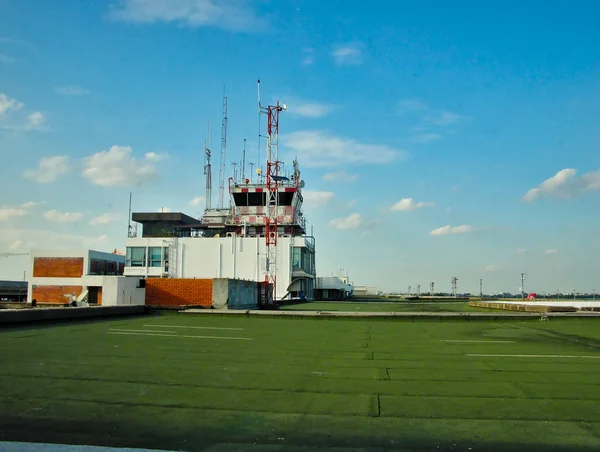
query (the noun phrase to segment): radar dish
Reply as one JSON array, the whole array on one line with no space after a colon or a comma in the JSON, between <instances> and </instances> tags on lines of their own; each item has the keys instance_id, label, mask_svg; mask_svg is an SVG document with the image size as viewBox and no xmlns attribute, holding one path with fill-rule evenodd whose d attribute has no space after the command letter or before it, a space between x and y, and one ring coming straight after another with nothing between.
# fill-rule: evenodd
<instances>
[{"instance_id":1,"label":"radar dish","mask_svg":"<svg viewBox=\"0 0 600 452\"><path fill-rule=\"evenodd\" d=\"M301 180L299 184L300 189L301 188L304 188L305 186L305 181L303 180Z\"/></svg>"}]
</instances>

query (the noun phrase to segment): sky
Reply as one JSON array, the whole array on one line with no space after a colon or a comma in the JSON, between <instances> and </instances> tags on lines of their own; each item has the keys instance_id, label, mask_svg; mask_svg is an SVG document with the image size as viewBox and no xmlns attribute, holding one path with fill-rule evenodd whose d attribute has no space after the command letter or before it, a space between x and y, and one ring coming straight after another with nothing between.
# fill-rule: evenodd
<instances>
[{"instance_id":1,"label":"sky","mask_svg":"<svg viewBox=\"0 0 600 452\"><path fill-rule=\"evenodd\" d=\"M355 284L375 286L384 291L406 291L408 286L451 291L451 277L458 277L458 292L478 292L481 278L484 292L519 291L521 273L526 273L525 291L567 292L600 290L600 4L595 1L526 1L487 2L471 1L380 2L284 0L148 0L78 1L7 0L0 5L0 253L24 253L33 248L87 248L108 251L125 249L129 193L133 192L133 211L173 210L200 217L205 205L203 154L209 120L212 126L213 186L217 186L223 93L228 97L227 176L242 157L243 141L246 137L248 162L265 166L264 139L259 148L256 80L261 79L262 103L285 102L288 108L280 117L280 155L288 170L297 156L304 181L305 215L316 238L318 275L348 274ZM28 256L0 257L0 279L21 279L28 268Z\"/></svg>"}]
</instances>

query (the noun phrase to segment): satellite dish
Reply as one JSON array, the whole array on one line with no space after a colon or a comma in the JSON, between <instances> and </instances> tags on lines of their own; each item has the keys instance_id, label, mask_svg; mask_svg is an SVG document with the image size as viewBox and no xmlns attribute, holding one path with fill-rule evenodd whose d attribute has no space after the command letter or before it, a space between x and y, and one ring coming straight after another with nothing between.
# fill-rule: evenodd
<instances>
[{"instance_id":1,"label":"satellite dish","mask_svg":"<svg viewBox=\"0 0 600 452\"><path fill-rule=\"evenodd\" d=\"M303 180L301 180L299 184L300 189L301 188L304 188L305 186L305 181Z\"/></svg>"}]
</instances>

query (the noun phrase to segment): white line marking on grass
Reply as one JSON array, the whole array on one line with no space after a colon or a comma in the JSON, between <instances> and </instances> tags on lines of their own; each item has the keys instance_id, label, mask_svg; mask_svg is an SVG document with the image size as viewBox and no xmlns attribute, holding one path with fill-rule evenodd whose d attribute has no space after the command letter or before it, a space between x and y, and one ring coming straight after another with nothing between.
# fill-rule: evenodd
<instances>
[{"instance_id":1,"label":"white line marking on grass","mask_svg":"<svg viewBox=\"0 0 600 452\"><path fill-rule=\"evenodd\" d=\"M455 343L513 343L516 341L506 340L442 340L442 342Z\"/></svg>"},{"instance_id":2,"label":"white line marking on grass","mask_svg":"<svg viewBox=\"0 0 600 452\"><path fill-rule=\"evenodd\" d=\"M107 334L137 335L142 336L159 336L172 337L191 338L214 339L240 340L253 340L253 338L239 337L230 337L208 336L198 336L186 335L168 334L164 334L152 332L136 333L132 332L114 331L108 331Z\"/></svg>"},{"instance_id":3,"label":"white line marking on grass","mask_svg":"<svg viewBox=\"0 0 600 452\"><path fill-rule=\"evenodd\" d=\"M144 327L171 328L179 328L200 329L221 330L239 331L243 331L243 328L239 328L219 327L214 327L192 326L188 326L168 325L144 325Z\"/></svg>"},{"instance_id":4,"label":"white line marking on grass","mask_svg":"<svg viewBox=\"0 0 600 452\"><path fill-rule=\"evenodd\" d=\"M176 334L176 332L174 331L157 330L157 331L146 330L126 329L109 329L109 331L129 332L133 332L152 333L165 333Z\"/></svg>"},{"instance_id":5,"label":"white line marking on grass","mask_svg":"<svg viewBox=\"0 0 600 452\"><path fill-rule=\"evenodd\" d=\"M584 355L532 355L510 354L466 354L466 356L477 357L510 357L533 358L570 358L593 359L600 359L600 356Z\"/></svg>"}]
</instances>

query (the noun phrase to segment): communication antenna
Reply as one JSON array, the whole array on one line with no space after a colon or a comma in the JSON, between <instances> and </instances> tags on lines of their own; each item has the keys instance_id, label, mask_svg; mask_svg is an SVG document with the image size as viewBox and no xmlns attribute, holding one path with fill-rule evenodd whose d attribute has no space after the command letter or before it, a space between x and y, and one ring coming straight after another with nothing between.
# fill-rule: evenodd
<instances>
[{"instance_id":1,"label":"communication antenna","mask_svg":"<svg viewBox=\"0 0 600 452\"><path fill-rule=\"evenodd\" d=\"M206 209L211 209L212 189L212 180L211 157L211 129L210 120L207 123L207 137L205 140L205 157L204 174L206 178Z\"/></svg>"},{"instance_id":2,"label":"communication antenna","mask_svg":"<svg viewBox=\"0 0 600 452\"><path fill-rule=\"evenodd\" d=\"M452 296L456 298L457 296L457 286L458 278L456 277L452 277L451 281L452 285Z\"/></svg>"},{"instance_id":3,"label":"communication antenna","mask_svg":"<svg viewBox=\"0 0 600 452\"><path fill-rule=\"evenodd\" d=\"M279 113L287 109L286 105L278 103L264 107L260 104L260 79L258 85L259 100L258 107L259 113L267 114L267 139L266 180L266 200L265 233L267 253L265 279L263 286L264 300L262 294L259 301L262 308L277 308L280 304L276 298L277 252L278 230L278 217L279 213L278 198L280 175L280 163L278 153Z\"/></svg>"},{"instance_id":4,"label":"communication antenna","mask_svg":"<svg viewBox=\"0 0 600 452\"><path fill-rule=\"evenodd\" d=\"M243 154L242 163L242 167L241 165L242 171L241 169L242 173L241 175L242 181L245 180L245 173L246 155L246 145L247 141L245 137L244 139Z\"/></svg>"},{"instance_id":5,"label":"communication antenna","mask_svg":"<svg viewBox=\"0 0 600 452\"><path fill-rule=\"evenodd\" d=\"M250 180L251 184L253 180L254 169L255 163L253 162L249 162L250 170Z\"/></svg>"},{"instance_id":6,"label":"communication antenna","mask_svg":"<svg viewBox=\"0 0 600 452\"><path fill-rule=\"evenodd\" d=\"M434 290L435 284L432 280L432 282L430 282L430 295L433 296L434 294Z\"/></svg>"},{"instance_id":7,"label":"communication antenna","mask_svg":"<svg viewBox=\"0 0 600 452\"><path fill-rule=\"evenodd\" d=\"M221 136L221 150L220 163L219 186L219 207L222 208L224 207L224 196L225 174L225 170L227 138L227 113L228 99L226 95L224 89L223 104L223 114Z\"/></svg>"},{"instance_id":8,"label":"communication antenna","mask_svg":"<svg viewBox=\"0 0 600 452\"><path fill-rule=\"evenodd\" d=\"M237 182L237 167L239 163L234 161L235 162L231 162L231 164L233 167L233 178L234 182Z\"/></svg>"},{"instance_id":9,"label":"communication antenna","mask_svg":"<svg viewBox=\"0 0 600 452\"><path fill-rule=\"evenodd\" d=\"M131 238L132 236L131 216L132 214L132 192L130 192L129 196L129 200L128 219L128 238Z\"/></svg>"}]
</instances>

